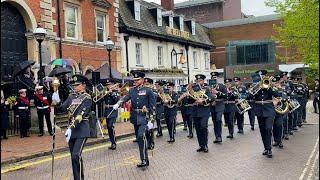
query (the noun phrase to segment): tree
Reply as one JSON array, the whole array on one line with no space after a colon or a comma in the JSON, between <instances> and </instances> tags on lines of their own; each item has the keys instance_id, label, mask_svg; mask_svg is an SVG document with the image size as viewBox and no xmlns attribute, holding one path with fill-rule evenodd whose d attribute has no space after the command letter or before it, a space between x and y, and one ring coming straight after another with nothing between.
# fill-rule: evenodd
<instances>
[{"instance_id":1,"label":"tree","mask_svg":"<svg viewBox=\"0 0 320 180\"><path fill-rule=\"evenodd\" d=\"M278 41L283 45L290 48L296 49L297 53L296 57L292 57L294 58L299 57L303 59L304 63L310 66L310 71L306 71L319 74L319 0L267 0L266 5L270 7L274 7L282 20L281 26L274 25L274 28L277 33L273 38Z\"/></svg>"}]
</instances>

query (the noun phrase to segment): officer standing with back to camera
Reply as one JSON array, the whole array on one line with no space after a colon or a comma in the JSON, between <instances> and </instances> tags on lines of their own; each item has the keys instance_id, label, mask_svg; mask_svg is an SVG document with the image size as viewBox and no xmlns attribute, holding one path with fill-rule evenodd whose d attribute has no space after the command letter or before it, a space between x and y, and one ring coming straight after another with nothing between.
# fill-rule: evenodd
<instances>
[{"instance_id":1,"label":"officer standing with back to camera","mask_svg":"<svg viewBox=\"0 0 320 180\"><path fill-rule=\"evenodd\" d=\"M193 98L191 98L187 92L187 86L189 85L183 85L181 91L182 94L181 95L178 100L178 102L181 106L180 108L182 117L186 123L188 128L189 133L187 137L189 138L193 138L193 128L192 111L193 105L195 101Z\"/></svg>"},{"instance_id":2,"label":"officer standing with back to camera","mask_svg":"<svg viewBox=\"0 0 320 180\"><path fill-rule=\"evenodd\" d=\"M222 141L222 136L221 138L222 130L222 115L224 112L225 108L225 104L224 102L226 97L227 91L225 85L220 83L217 83L217 78L219 77L219 73L217 72L212 72L211 75L211 79L216 81L216 85L215 87L211 89L212 95L213 96L215 97L213 102L211 104L210 110L213 123L214 127L215 141L214 139L213 143L221 143Z\"/></svg>"},{"instance_id":3,"label":"officer standing with back to camera","mask_svg":"<svg viewBox=\"0 0 320 180\"><path fill-rule=\"evenodd\" d=\"M44 134L44 117L45 117L48 130L48 131L51 136L53 135L52 131L52 127L50 118L51 106L52 101L51 99L51 95L48 93L44 93L43 90L43 86L36 86L35 90L36 90L34 97L34 103L37 108L38 121L39 125L39 136L43 136Z\"/></svg>"},{"instance_id":4,"label":"officer standing with back to camera","mask_svg":"<svg viewBox=\"0 0 320 180\"><path fill-rule=\"evenodd\" d=\"M58 106L56 108L57 112L68 112L70 117L68 129L67 129L65 134L66 136L66 140L68 143L71 156L72 163L73 175L75 180L83 179L84 177L83 166L83 162L81 154L88 137L90 137L89 114L91 110L92 104L92 100L90 95L86 91L86 83L88 80L85 76L76 74L72 76L72 80L71 83L75 92L68 97L62 104L58 104L62 101L60 101L59 93L55 92L52 96L52 100L53 104Z\"/></svg>"},{"instance_id":5,"label":"officer standing with back to camera","mask_svg":"<svg viewBox=\"0 0 320 180\"><path fill-rule=\"evenodd\" d=\"M111 144L111 145L109 148L109 149L114 150L116 149L116 142L114 125L118 116L118 110L113 110L113 105L117 103L120 98L120 95L116 88L114 83L115 83L113 79L107 79L106 86L107 84L107 94L104 98L105 108L105 117L106 117L108 133ZM109 117L106 116L110 115L109 116Z\"/></svg>"},{"instance_id":6,"label":"officer standing with back to camera","mask_svg":"<svg viewBox=\"0 0 320 180\"><path fill-rule=\"evenodd\" d=\"M147 145L148 149L150 150L154 149L155 144L154 141L154 134L153 130L154 120L155 119L150 120L150 123L152 123L152 127L149 127L148 125L146 133ZM149 78L145 78L145 82L144 85L147 89L148 88L153 91L156 98L156 93L154 91L153 86L153 80Z\"/></svg>"},{"instance_id":7,"label":"officer standing with back to camera","mask_svg":"<svg viewBox=\"0 0 320 180\"><path fill-rule=\"evenodd\" d=\"M156 99L154 93L150 89L143 86L145 74L139 71L132 71L133 78L135 86L129 90L128 94L118 101L113 107L115 110L119 108L119 106L128 101L131 100L132 108L131 115L130 117L132 122L137 130L137 137L140 155L141 163L138 164L137 167L144 167L149 166L149 162L147 150L147 144L145 135L147 128L148 121L149 121L151 116L155 116L155 111Z\"/></svg>"},{"instance_id":8,"label":"officer standing with back to camera","mask_svg":"<svg viewBox=\"0 0 320 180\"><path fill-rule=\"evenodd\" d=\"M273 97L277 97L278 95L273 89L271 85L271 81L270 79L266 81L266 86L262 85L261 90L257 92L254 96L255 103L255 107L254 109L258 120L260 132L264 146L264 150L262 154L267 156L268 158L272 158L272 148L271 144L272 138L272 128L274 119L276 114L273 102ZM266 76L267 72L266 70L260 70L255 73L258 73L261 77L261 81ZM264 84L264 82L261 83Z\"/></svg>"},{"instance_id":9,"label":"officer standing with back to camera","mask_svg":"<svg viewBox=\"0 0 320 180\"><path fill-rule=\"evenodd\" d=\"M157 128L157 132L156 137L160 137L163 136L162 131L161 121L164 117L164 106L162 101L159 95L161 92L159 91L163 91L164 82L162 81L157 81L155 82L156 92L156 118Z\"/></svg>"},{"instance_id":10,"label":"officer standing with back to camera","mask_svg":"<svg viewBox=\"0 0 320 180\"><path fill-rule=\"evenodd\" d=\"M197 150L197 152L203 152L207 153L208 151L208 121L210 114L210 103L212 102L213 98L213 97L209 89L203 87L206 76L202 74L197 74L196 76L195 74L196 82L192 88L194 92L201 91L199 90L203 91L207 98L202 97L204 98L195 99L195 101L194 105L192 109L192 115L196 132L199 146L200 146Z\"/></svg>"},{"instance_id":11,"label":"officer standing with back to camera","mask_svg":"<svg viewBox=\"0 0 320 180\"><path fill-rule=\"evenodd\" d=\"M175 132L175 124L177 113L177 109L178 95L174 90L175 83L169 82L167 84L167 89L164 89L164 93L167 94L168 98L170 95L171 100L166 99L164 102L164 112L165 120L167 125L169 136L169 140L166 142L171 143L175 142L175 136L174 138Z\"/></svg>"},{"instance_id":12,"label":"officer standing with back to camera","mask_svg":"<svg viewBox=\"0 0 320 180\"><path fill-rule=\"evenodd\" d=\"M232 79L226 79L224 80L227 91L227 93L225 101L225 106L224 117L228 126L229 134L227 137L228 138L233 139L234 127L234 120L235 112L237 111L236 106L235 104L237 99L239 99L239 98L235 92L236 91L235 87L232 87Z\"/></svg>"},{"instance_id":13,"label":"officer standing with back to camera","mask_svg":"<svg viewBox=\"0 0 320 180\"><path fill-rule=\"evenodd\" d=\"M234 77L233 79L235 84L235 88L236 88L238 92L241 97L238 98L240 99L246 99L247 95L246 88L241 82L241 78L239 77ZM238 131L238 133L242 134L244 133L243 129L244 125L244 112L242 115L237 109L235 112L235 117L237 121Z\"/></svg>"},{"instance_id":14,"label":"officer standing with back to camera","mask_svg":"<svg viewBox=\"0 0 320 180\"><path fill-rule=\"evenodd\" d=\"M319 79L315 79L315 87L314 91L315 95L314 93L313 105L314 109L314 113L319 113L320 109L319 91L320 89L319 83Z\"/></svg>"}]
</instances>

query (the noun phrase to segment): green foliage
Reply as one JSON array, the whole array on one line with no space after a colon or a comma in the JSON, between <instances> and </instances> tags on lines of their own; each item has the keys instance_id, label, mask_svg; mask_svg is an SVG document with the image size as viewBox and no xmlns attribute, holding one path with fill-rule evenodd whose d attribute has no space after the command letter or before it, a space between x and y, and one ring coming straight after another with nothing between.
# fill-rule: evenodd
<instances>
[{"instance_id":1,"label":"green foliage","mask_svg":"<svg viewBox=\"0 0 320 180\"><path fill-rule=\"evenodd\" d=\"M274 7L282 20L283 20L280 26L273 26L277 33L277 35L273 37L275 40L280 42L284 46L293 48L297 50L297 54L290 58L296 58L298 57L303 59L304 63L309 65L311 70L307 75L313 75L319 76L319 0L267 0L266 5L270 7ZM281 57L282 61L289 57Z\"/></svg>"}]
</instances>

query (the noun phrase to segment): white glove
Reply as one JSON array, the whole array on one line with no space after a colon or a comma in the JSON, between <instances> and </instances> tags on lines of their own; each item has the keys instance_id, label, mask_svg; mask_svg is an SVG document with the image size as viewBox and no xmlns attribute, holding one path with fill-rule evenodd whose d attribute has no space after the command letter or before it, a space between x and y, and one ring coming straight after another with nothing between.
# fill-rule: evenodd
<instances>
[{"instance_id":1,"label":"white glove","mask_svg":"<svg viewBox=\"0 0 320 180\"><path fill-rule=\"evenodd\" d=\"M61 102L59 101L61 101L58 93L56 92L54 92L52 96L52 104L55 105L59 103Z\"/></svg>"},{"instance_id":2,"label":"white glove","mask_svg":"<svg viewBox=\"0 0 320 180\"><path fill-rule=\"evenodd\" d=\"M148 122L147 126L149 131L150 130L153 128L153 123L149 122Z\"/></svg>"},{"instance_id":3,"label":"white glove","mask_svg":"<svg viewBox=\"0 0 320 180\"><path fill-rule=\"evenodd\" d=\"M67 144L68 143L70 139L72 131L69 127L65 133L66 139Z\"/></svg>"},{"instance_id":4,"label":"white glove","mask_svg":"<svg viewBox=\"0 0 320 180\"><path fill-rule=\"evenodd\" d=\"M113 104L113 109L116 110L118 109L120 105L118 103L114 105Z\"/></svg>"}]
</instances>

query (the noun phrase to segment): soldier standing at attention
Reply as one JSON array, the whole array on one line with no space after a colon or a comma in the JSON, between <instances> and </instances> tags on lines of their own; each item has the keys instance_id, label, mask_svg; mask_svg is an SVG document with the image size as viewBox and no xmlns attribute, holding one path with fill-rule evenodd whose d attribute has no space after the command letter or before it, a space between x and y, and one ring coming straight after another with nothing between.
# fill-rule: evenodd
<instances>
[{"instance_id":1,"label":"soldier standing at attention","mask_svg":"<svg viewBox=\"0 0 320 180\"><path fill-rule=\"evenodd\" d=\"M154 116L155 111L156 99L154 94L151 89L147 88L143 86L145 74L141 72L137 71L132 72L135 87L129 90L128 94L118 101L113 107L115 110L119 108L119 106L128 101L131 100L132 108L131 115L130 117L132 122L137 130L137 139L139 148L141 163L137 164L137 167L144 167L149 166L149 162L147 150L147 143L145 134L147 129L147 124L150 116Z\"/></svg>"},{"instance_id":2,"label":"soldier standing at attention","mask_svg":"<svg viewBox=\"0 0 320 180\"><path fill-rule=\"evenodd\" d=\"M31 137L28 135L28 131L31 126L31 122L30 103L29 99L27 97L27 93L26 95L27 89L20 89L19 92L19 96L15 104L17 111L17 115L19 116L20 134L20 138L29 137Z\"/></svg>"}]
</instances>

